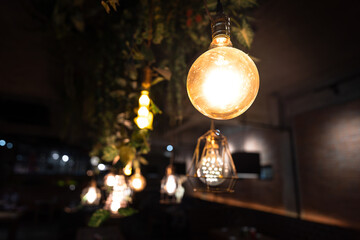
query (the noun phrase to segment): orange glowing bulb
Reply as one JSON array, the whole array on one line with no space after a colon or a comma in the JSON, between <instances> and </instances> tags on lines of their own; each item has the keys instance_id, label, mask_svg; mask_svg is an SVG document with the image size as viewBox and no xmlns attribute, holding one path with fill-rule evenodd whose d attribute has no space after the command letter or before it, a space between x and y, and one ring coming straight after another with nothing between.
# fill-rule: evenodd
<instances>
[{"instance_id":1,"label":"orange glowing bulb","mask_svg":"<svg viewBox=\"0 0 360 240\"><path fill-rule=\"evenodd\" d=\"M229 37L221 35L214 37L209 50L202 54L192 65L188 74L187 81L187 90L189 98L196 109L207 117L220 120L232 119L238 116L247 110L251 105L255 99L259 88L259 75L255 64L249 56L240 50L233 48Z\"/></svg>"}]
</instances>

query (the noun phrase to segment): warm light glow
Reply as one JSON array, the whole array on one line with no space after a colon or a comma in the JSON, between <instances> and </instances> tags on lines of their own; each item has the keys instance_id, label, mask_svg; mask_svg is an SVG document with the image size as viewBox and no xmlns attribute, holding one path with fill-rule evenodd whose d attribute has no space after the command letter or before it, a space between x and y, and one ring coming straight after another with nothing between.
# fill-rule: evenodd
<instances>
[{"instance_id":1,"label":"warm light glow","mask_svg":"<svg viewBox=\"0 0 360 240\"><path fill-rule=\"evenodd\" d=\"M116 183L116 179L114 174L113 173L109 173L105 176L104 181L106 186L113 187Z\"/></svg>"},{"instance_id":2,"label":"warm light glow","mask_svg":"<svg viewBox=\"0 0 360 240\"><path fill-rule=\"evenodd\" d=\"M140 171L137 171L130 179L130 184L131 188L135 191L141 191L145 188L146 184L146 182L145 178L141 175Z\"/></svg>"},{"instance_id":3,"label":"warm light glow","mask_svg":"<svg viewBox=\"0 0 360 240\"><path fill-rule=\"evenodd\" d=\"M118 213L118 209L121 208L127 207L129 199L130 201L131 199L131 190L126 183L124 175L116 175L115 178L115 183L112 191L108 197L105 204L105 209L106 209L110 210L113 214L117 214Z\"/></svg>"},{"instance_id":4,"label":"warm light glow","mask_svg":"<svg viewBox=\"0 0 360 240\"><path fill-rule=\"evenodd\" d=\"M213 48L202 54L194 63L190 69L187 80L187 91L190 99L195 108L203 114L211 118L221 120L230 119L238 116L247 110L251 105L255 99L259 88L259 75L256 66L249 56L243 52L235 48L228 46L230 39L223 37L214 37L212 44Z\"/></svg>"},{"instance_id":5,"label":"warm light glow","mask_svg":"<svg viewBox=\"0 0 360 240\"><path fill-rule=\"evenodd\" d=\"M100 190L96 187L96 182L94 181L92 181L89 187L85 188L82 192L81 197L82 204L87 205L98 205L100 202L101 194ZM76 187L74 186L76 185L71 185L69 186L70 190L74 191Z\"/></svg>"},{"instance_id":6,"label":"warm light glow","mask_svg":"<svg viewBox=\"0 0 360 240\"><path fill-rule=\"evenodd\" d=\"M140 107L138 111L138 115L140 116L147 117L149 113L149 109L148 111L147 107L142 106L144 107Z\"/></svg>"},{"instance_id":7,"label":"warm light glow","mask_svg":"<svg viewBox=\"0 0 360 240\"><path fill-rule=\"evenodd\" d=\"M148 128L152 128L153 116L153 115L150 111L147 117L143 116L139 116L135 118L135 122L140 129Z\"/></svg>"},{"instance_id":8,"label":"warm light glow","mask_svg":"<svg viewBox=\"0 0 360 240\"><path fill-rule=\"evenodd\" d=\"M225 165L222 157L219 151L219 146L211 136L209 136L206 142L197 170L197 174L200 178L201 181L211 186L215 186L219 185L225 181L224 177L229 177L230 173L227 164Z\"/></svg>"},{"instance_id":9,"label":"warm light glow","mask_svg":"<svg viewBox=\"0 0 360 240\"><path fill-rule=\"evenodd\" d=\"M84 196L87 202L87 203L92 204L94 203L97 197L96 188L94 187L90 187L86 195Z\"/></svg>"},{"instance_id":10,"label":"warm light glow","mask_svg":"<svg viewBox=\"0 0 360 240\"><path fill-rule=\"evenodd\" d=\"M192 162L187 172L188 180L193 187L193 191L220 192L233 192L237 175L234 163L228 145L226 137L221 134L219 130L215 130L213 124L210 130L199 138L195 149Z\"/></svg>"},{"instance_id":11,"label":"warm light glow","mask_svg":"<svg viewBox=\"0 0 360 240\"><path fill-rule=\"evenodd\" d=\"M168 177L167 175L167 180L164 187L165 191L170 195L174 195L176 191L177 187L177 180L175 176L173 175L169 175Z\"/></svg>"},{"instance_id":12,"label":"warm light glow","mask_svg":"<svg viewBox=\"0 0 360 240\"><path fill-rule=\"evenodd\" d=\"M212 44L219 47L220 46L227 46L231 44L230 38L225 36L217 36L215 37L214 38Z\"/></svg>"},{"instance_id":13,"label":"warm light glow","mask_svg":"<svg viewBox=\"0 0 360 240\"><path fill-rule=\"evenodd\" d=\"M123 170L123 171L126 176L130 176L132 173L132 165L131 160L125 167Z\"/></svg>"},{"instance_id":14,"label":"warm light glow","mask_svg":"<svg viewBox=\"0 0 360 240\"><path fill-rule=\"evenodd\" d=\"M149 106L150 104L150 99L148 95L149 95L149 92L145 90L143 90L142 92L141 90L141 95L139 99L139 105L142 106Z\"/></svg>"},{"instance_id":15,"label":"warm light glow","mask_svg":"<svg viewBox=\"0 0 360 240\"><path fill-rule=\"evenodd\" d=\"M149 92L145 90L143 90L139 99L139 104L138 115L134 120L137 125L140 129L152 129L153 115L149 110L150 101L151 101L148 95L149 95Z\"/></svg>"}]
</instances>

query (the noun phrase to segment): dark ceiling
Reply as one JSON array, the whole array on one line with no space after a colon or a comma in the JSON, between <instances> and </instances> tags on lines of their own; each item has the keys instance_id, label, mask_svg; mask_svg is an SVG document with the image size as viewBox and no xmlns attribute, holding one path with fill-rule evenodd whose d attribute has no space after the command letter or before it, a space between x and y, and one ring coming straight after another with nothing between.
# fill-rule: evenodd
<instances>
[{"instance_id":1,"label":"dark ceiling","mask_svg":"<svg viewBox=\"0 0 360 240\"><path fill-rule=\"evenodd\" d=\"M249 54L259 59L257 63L260 75L260 90L257 98L252 107L242 116L226 123L233 124L243 120L265 124L279 125L279 115L278 103L279 99L286 105L288 101L318 90L325 89L345 81L357 79L360 69L360 49L358 45L360 41L358 16L360 8L360 3L356 1L341 0L331 1L296 1L275 0L271 1L260 1L260 8L254 12L255 41ZM7 98L33 102L39 102L48 106L53 113L52 118L56 118L56 111L61 108L61 100L56 91L57 84L51 77L59 71L46 48L47 44L45 36L40 31L36 31L36 21L30 17L24 9L23 4L16 1L5 0L0 9L0 23L2 35L0 39L0 95ZM186 99L187 106L185 110L187 120L178 130L189 130L198 129L202 131L204 124L208 126L209 121L194 109ZM9 132L16 133L25 130L16 126L1 126L0 132ZM51 129L36 129L45 135L54 135L58 124Z\"/></svg>"}]
</instances>

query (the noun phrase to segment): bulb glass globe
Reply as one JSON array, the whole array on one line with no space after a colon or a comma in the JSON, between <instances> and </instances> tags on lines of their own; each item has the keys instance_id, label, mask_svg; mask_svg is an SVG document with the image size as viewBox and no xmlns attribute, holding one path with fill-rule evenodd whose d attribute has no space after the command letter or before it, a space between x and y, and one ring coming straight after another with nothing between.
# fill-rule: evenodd
<instances>
[{"instance_id":1,"label":"bulb glass globe","mask_svg":"<svg viewBox=\"0 0 360 240\"><path fill-rule=\"evenodd\" d=\"M110 186L108 187L113 187L116 183L116 179L114 174L112 173L108 173L105 177L104 182L105 180L105 185Z\"/></svg>"},{"instance_id":2,"label":"bulb glass globe","mask_svg":"<svg viewBox=\"0 0 360 240\"><path fill-rule=\"evenodd\" d=\"M207 147L204 151L203 155L199 164L199 166L197 170L197 175L202 177L199 178L202 182L207 184L211 186L215 186L219 185L225 181L224 177L229 177L228 174L229 176L226 166L224 166L224 162L219 152L219 149L215 147Z\"/></svg>"},{"instance_id":3,"label":"bulb glass globe","mask_svg":"<svg viewBox=\"0 0 360 240\"><path fill-rule=\"evenodd\" d=\"M223 120L235 118L247 110L251 105L255 99L259 88L259 75L256 66L250 57L242 51L226 45L231 44L230 39L223 37L215 37L211 45L212 48L201 55L193 64L190 69L187 79L187 90L189 98L196 109L206 116L214 119Z\"/></svg>"},{"instance_id":4,"label":"bulb glass globe","mask_svg":"<svg viewBox=\"0 0 360 240\"><path fill-rule=\"evenodd\" d=\"M169 175L168 177L167 175L167 180L165 184L165 187L164 188L166 192L170 195L174 195L176 191L177 187L177 183L176 178L174 175Z\"/></svg>"},{"instance_id":5,"label":"bulb glass globe","mask_svg":"<svg viewBox=\"0 0 360 240\"><path fill-rule=\"evenodd\" d=\"M141 93L141 95L139 99L139 105L142 106L149 106L150 104L150 99L148 95L149 95L149 92L145 90L144 89Z\"/></svg>"},{"instance_id":6,"label":"bulb glass globe","mask_svg":"<svg viewBox=\"0 0 360 240\"><path fill-rule=\"evenodd\" d=\"M90 187L86 195L85 196L86 200L89 204L93 204L95 201L97 197L96 189L94 187Z\"/></svg>"},{"instance_id":7,"label":"bulb glass globe","mask_svg":"<svg viewBox=\"0 0 360 240\"><path fill-rule=\"evenodd\" d=\"M149 115L149 111L148 108L143 106L144 107L140 107L138 111L138 115L140 116L147 117Z\"/></svg>"},{"instance_id":8,"label":"bulb glass globe","mask_svg":"<svg viewBox=\"0 0 360 240\"><path fill-rule=\"evenodd\" d=\"M98 205L100 202L101 194L100 190L96 187L96 182L94 181L92 181L89 187L84 188L81 195L81 200L82 204L87 205ZM74 185L70 185L70 189L72 187L74 188L70 190L74 190L75 186Z\"/></svg>"},{"instance_id":9,"label":"bulb glass globe","mask_svg":"<svg viewBox=\"0 0 360 240\"><path fill-rule=\"evenodd\" d=\"M123 170L123 171L126 176L130 176L132 173L132 162L129 162L125 167Z\"/></svg>"},{"instance_id":10,"label":"bulb glass globe","mask_svg":"<svg viewBox=\"0 0 360 240\"><path fill-rule=\"evenodd\" d=\"M146 181L144 177L142 176L140 172L136 172L130 179L130 185L133 190L139 192L137 191L141 191L145 188L146 184Z\"/></svg>"}]
</instances>

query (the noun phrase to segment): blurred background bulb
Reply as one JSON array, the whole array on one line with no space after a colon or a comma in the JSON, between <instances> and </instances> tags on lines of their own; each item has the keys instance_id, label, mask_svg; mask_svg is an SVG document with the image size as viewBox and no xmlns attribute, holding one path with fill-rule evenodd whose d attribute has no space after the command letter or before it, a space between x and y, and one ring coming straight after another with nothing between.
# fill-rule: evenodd
<instances>
[{"instance_id":1,"label":"blurred background bulb","mask_svg":"<svg viewBox=\"0 0 360 240\"><path fill-rule=\"evenodd\" d=\"M173 170L172 165L169 165L166 169L166 173L161 182L161 187L163 192L165 192L170 196L174 195L175 194L178 187L178 180L177 176L173 174Z\"/></svg>"},{"instance_id":2,"label":"blurred background bulb","mask_svg":"<svg viewBox=\"0 0 360 240\"><path fill-rule=\"evenodd\" d=\"M133 162L129 161L123 170L123 171L126 176L130 176L132 173L132 163Z\"/></svg>"},{"instance_id":3,"label":"blurred background bulb","mask_svg":"<svg viewBox=\"0 0 360 240\"><path fill-rule=\"evenodd\" d=\"M105 176L104 181L106 186L113 187L115 185L116 181L115 175L113 173L109 173Z\"/></svg>"},{"instance_id":4,"label":"blurred background bulb","mask_svg":"<svg viewBox=\"0 0 360 240\"><path fill-rule=\"evenodd\" d=\"M139 99L139 107L138 112L137 110L138 115L134 120L137 125L140 129L152 129L153 115L149 110L150 101L151 101L148 95L149 95L149 92L147 90L143 90Z\"/></svg>"},{"instance_id":5,"label":"blurred background bulb","mask_svg":"<svg viewBox=\"0 0 360 240\"><path fill-rule=\"evenodd\" d=\"M115 183L112 190L107 199L105 205L105 209L110 210L113 214L117 214L119 208L123 208L127 207L128 203L128 202L131 198L131 191L129 187L126 182L125 177L124 175L116 175L115 178Z\"/></svg>"},{"instance_id":6,"label":"blurred background bulb","mask_svg":"<svg viewBox=\"0 0 360 240\"><path fill-rule=\"evenodd\" d=\"M91 187L86 194L85 197L87 201L87 202L91 204L95 202L97 196L96 189L93 187Z\"/></svg>"},{"instance_id":7,"label":"blurred background bulb","mask_svg":"<svg viewBox=\"0 0 360 240\"><path fill-rule=\"evenodd\" d=\"M173 175L169 175L167 178L167 180L165 184L165 187L164 188L166 192L170 195L174 195L176 191L177 187L177 180L175 176Z\"/></svg>"},{"instance_id":8,"label":"blurred background bulb","mask_svg":"<svg viewBox=\"0 0 360 240\"><path fill-rule=\"evenodd\" d=\"M148 95L149 95L149 92L145 90L143 90L142 92L141 90L141 95L139 99L139 105L142 106L149 106L150 104L150 99Z\"/></svg>"},{"instance_id":9,"label":"blurred background bulb","mask_svg":"<svg viewBox=\"0 0 360 240\"><path fill-rule=\"evenodd\" d=\"M133 190L139 192L137 191L141 191L145 188L146 184L146 179L144 177L141 173L139 168L137 168L135 173L130 179L130 185Z\"/></svg>"},{"instance_id":10,"label":"blurred background bulb","mask_svg":"<svg viewBox=\"0 0 360 240\"><path fill-rule=\"evenodd\" d=\"M221 35L214 37L209 50L202 54L192 65L188 74L187 81L187 90L189 98L196 109L206 116L215 119L223 120L235 118L247 110L251 105L255 99L259 88L259 75L256 66L250 57L240 50L233 48L229 37Z\"/></svg>"},{"instance_id":11,"label":"blurred background bulb","mask_svg":"<svg viewBox=\"0 0 360 240\"><path fill-rule=\"evenodd\" d=\"M95 181L91 181L90 186L84 189L82 192L81 196L82 204L87 205L98 205L100 201L101 197L101 193L99 189L96 187L96 183Z\"/></svg>"}]
</instances>

